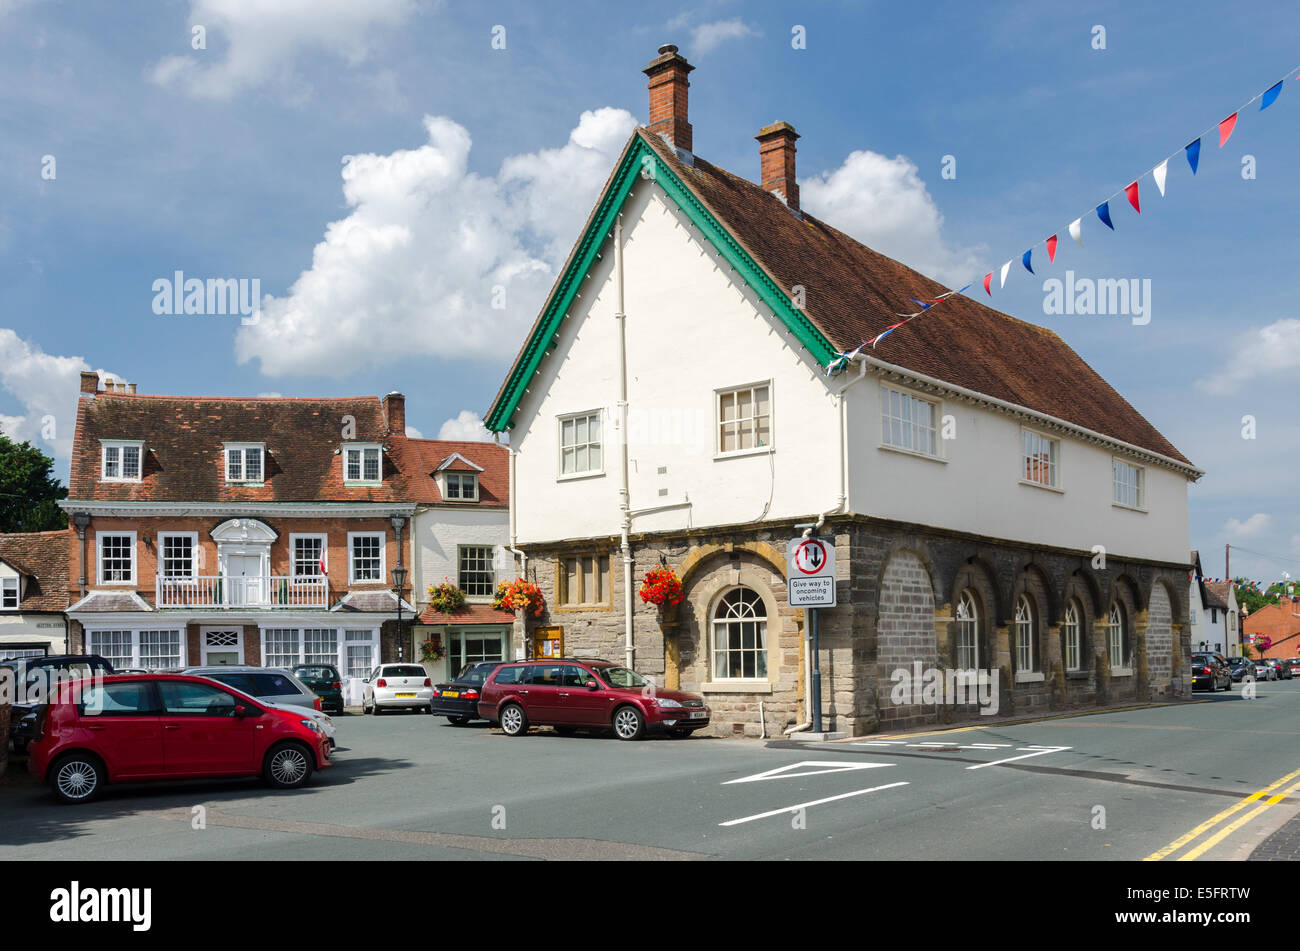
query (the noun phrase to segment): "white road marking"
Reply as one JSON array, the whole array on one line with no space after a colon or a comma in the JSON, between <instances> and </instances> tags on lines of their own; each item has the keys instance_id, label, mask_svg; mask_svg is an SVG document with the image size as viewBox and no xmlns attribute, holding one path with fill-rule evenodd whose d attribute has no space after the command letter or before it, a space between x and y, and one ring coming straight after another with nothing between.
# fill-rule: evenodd
<instances>
[{"instance_id":1,"label":"white road marking","mask_svg":"<svg viewBox=\"0 0 1300 951\"><path fill-rule=\"evenodd\" d=\"M880 746L907 745L902 741L881 741L865 741L851 744L857 746Z\"/></svg>"},{"instance_id":2,"label":"white road marking","mask_svg":"<svg viewBox=\"0 0 1300 951\"><path fill-rule=\"evenodd\" d=\"M1064 745L1063 747L1022 747L1021 750L1032 750L1022 755L975 765L966 767L969 770L979 769L989 766L1002 764L1055 752L1065 751L1072 748Z\"/></svg>"},{"instance_id":3,"label":"white road marking","mask_svg":"<svg viewBox=\"0 0 1300 951\"><path fill-rule=\"evenodd\" d=\"M882 790L908 785L910 783L903 781L851 792L770 811L751 816L735 819L718 824L722 827L728 827L787 813L793 813L803 809L835 801L871 793Z\"/></svg>"},{"instance_id":4,"label":"white road marking","mask_svg":"<svg viewBox=\"0 0 1300 951\"><path fill-rule=\"evenodd\" d=\"M831 773L886 767L895 764L881 763L850 763L842 761L804 761L772 769L756 774L723 782L722 785L753 782L773 779L796 778ZM818 767L802 772L788 772L806 767Z\"/></svg>"}]
</instances>

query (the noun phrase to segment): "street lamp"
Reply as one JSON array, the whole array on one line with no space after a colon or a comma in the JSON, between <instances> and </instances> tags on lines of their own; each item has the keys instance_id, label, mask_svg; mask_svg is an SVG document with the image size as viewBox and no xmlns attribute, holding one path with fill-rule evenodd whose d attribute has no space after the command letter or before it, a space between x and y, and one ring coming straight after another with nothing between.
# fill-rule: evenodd
<instances>
[{"instance_id":1,"label":"street lamp","mask_svg":"<svg viewBox=\"0 0 1300 951\"><path fill-rule=\"evenodd\" d=\"M397 600L397 650L398 654L397 659L399 663L404 662L404 640L402 630L402 612L403 598L402 594L407 574L407 569L399 564L392 569L393 582Z\"/></svg>"}]
</instances>

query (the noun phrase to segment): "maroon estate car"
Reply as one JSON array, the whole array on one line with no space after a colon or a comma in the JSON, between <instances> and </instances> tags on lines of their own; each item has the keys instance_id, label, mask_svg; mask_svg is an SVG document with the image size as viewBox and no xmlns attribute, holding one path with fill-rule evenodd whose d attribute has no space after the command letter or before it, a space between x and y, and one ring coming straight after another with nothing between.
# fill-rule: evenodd
<instances>
[{"instance_id":1,"label":"maroon estate car","mask_svg":"<svg viewBox=\"0 0 1300 951\"><path fill-rule=\"evenodd\" d=\"M313 719L299 712L270 707L226 685L198 676L158 674L108 676L65 684L38 713L35 738L29 745L29 770L40 780L48 781L56 795L65 802L87 802L97 797L107 783L171 779L261 776L275 788L295 788L306 783L314 770L330 766L328 741Z\"/></svg>"},{"instance_id":2,"label":"maroon estate car","mask_svg":"<svg viewBox=\"0 0 1300 951\"><path fill-rule=\"evenodd\" d=\"M499 666L482 686L478 707L479 716L496 724L509 736L523 735L532 726L554 726L558 732L565 735L577 729L610 729L622 740L638 740L649 731L664 731L674 737L685 737L709 724L710 711L701 696L680 691L662 690L633 670L604 661L563 658L540 661L507 663Z\"/></svg>"}]
</instances>

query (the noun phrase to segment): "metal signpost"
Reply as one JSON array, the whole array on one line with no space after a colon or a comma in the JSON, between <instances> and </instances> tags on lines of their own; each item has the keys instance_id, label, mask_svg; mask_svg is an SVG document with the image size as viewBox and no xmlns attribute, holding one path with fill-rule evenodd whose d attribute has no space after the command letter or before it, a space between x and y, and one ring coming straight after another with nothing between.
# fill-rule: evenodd
<instances>
[{"instance_id":1,"label":"metal signpost","mask_svg":"<svg viewBox=\"0 0 1300 951\"><path fill-rule=\"evenodd\" d=\"M789 606L805 608L811 645L812 670L810 688L813 712L812 733L822 733L821 689L819 656L818 607L836 607L835 560L835 548L828 541L811 537L797 537L787 541L787 598Z\"/></svg>"}]
</instances>

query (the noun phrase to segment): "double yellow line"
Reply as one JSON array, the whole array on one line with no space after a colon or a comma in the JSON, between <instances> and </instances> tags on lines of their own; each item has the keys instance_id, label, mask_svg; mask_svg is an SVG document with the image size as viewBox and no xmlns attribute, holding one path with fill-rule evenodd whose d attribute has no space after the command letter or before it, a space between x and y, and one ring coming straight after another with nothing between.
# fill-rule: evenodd
<instances>
[{"instance_id":1,"label":"double yellow line","mask_svg":"<svg viewBox=\"0 0 1300 951\"><path fill-rule=\"evenodd\" d=\"M1234 832L1300 788L1300 782L1295 783L1281 792L1273 793L1280 787L1300 776L1300 770L1296 770L1262 789L1246 797L1239 802L1209 819L1168 845L1146 857L1144 861L1162 861L1207 833L1236 813L1254 803L1260 803L1255 808L1219 829L1178 857L1175 861L1191 861L1196 859Z\"/></svg>"}]
</instances>

